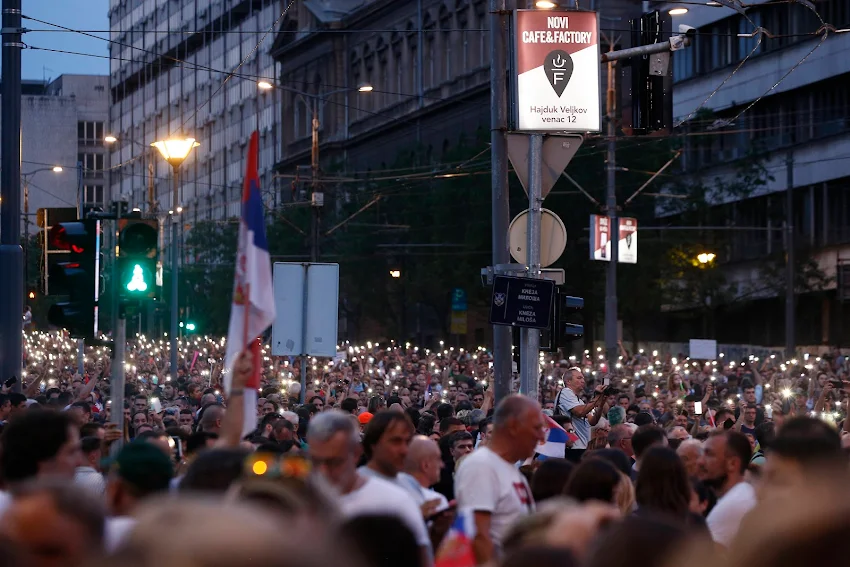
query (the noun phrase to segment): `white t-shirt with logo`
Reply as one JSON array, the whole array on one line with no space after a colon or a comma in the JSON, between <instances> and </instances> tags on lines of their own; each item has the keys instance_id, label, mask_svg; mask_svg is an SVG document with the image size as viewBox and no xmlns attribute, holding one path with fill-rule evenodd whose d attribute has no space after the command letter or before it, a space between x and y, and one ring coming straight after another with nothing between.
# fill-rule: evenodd
<instances>
[{"instance_id":1,"label":"white t-shirt with logo","mask_svg":"<svg viewBox=\"0 0 850 567\"><path fill-rule=\"evenodd\" d=\"M455 493L459 510L468 510L491 513L490 535L497 556L501 554L501 541L508 529L520 518L534 511L535 507L530 488L525 478L515 465L503 459L487 447L483 447L476 450L463 460L455 476Z\"/></svg>"}]
</instances>

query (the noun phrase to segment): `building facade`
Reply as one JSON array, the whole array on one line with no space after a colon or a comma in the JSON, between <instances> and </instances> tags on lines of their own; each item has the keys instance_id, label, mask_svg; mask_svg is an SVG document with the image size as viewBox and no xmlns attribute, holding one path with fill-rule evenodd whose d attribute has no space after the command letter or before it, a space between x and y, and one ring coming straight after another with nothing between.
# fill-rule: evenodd
<instances>
[{"instance_id":1,"label":"building facade","mask_svg":"<svg viewBox=\"0 0 850 567\"><path fill-rule=\"evenodd\" d=\"M850 2L839 0L816 1L817 15L801 4L756 1L742 14L724 7L688 5L688 13L674 18L674 23L696 27L695 45L674 55L674 115L685 121L684 130L699 135L683 136L682 170L695 178L729 180L742 161L757 159L764 169L765 181L744 197L714 203L727 217L730 225L763 229L736 231L718 253L720 267L741 296L748 293L747 308L735 314L753 323L745 325L719 323L719 341L772 345L783 344L784 314L781 295L759 281L763 274L756 267L762 258L781 253L787 248L782 228L787 220L793 225L795 249L800 257L812 259L827 282L818 290L797 289L797 344L820 345L850 339L850 306L840 300L842 295L848 298L850 248L850 61L842 55L850 46L850 33L820 35L824 23L839 29L850 26ZM791 191L793 202L790 212L786 204L787 191ZM662 9L680 6L669 1ZM766 29L770 35L760 34L757 28Z\"/></svg>"},{"instance_id":2,"label":"building facade","mask_svg":"<svg viewBox=\"0 0 850 567\"><path fill-rule=\"evenodd\" d=\"M24 81L22 85L22 108L21 123L22 223L23 231L37 232L36 213L39 208L78 207L80 197L88 206L102 206L109 198L104 180L109 161L104 149L103 134L109 111L108 77L96 75L62 75L47 83L40 81ZM77 163L82 163L82 172L77 171ZM52 171L55 166L61 167L62 171Z\"/></svg>"},{"instance_id":3,"label":"building facade","mask_svg":"<svg viewBox=\"0 0 850 567\"><path fill-rule=\"evenodd\" d=\"M187 227L200 219L224 219L239 215L247 142L253 130L260 130L260 182L271 206L275 195L272 168L277 159L277 123L273 96L257 89L259 79L275 80L274 62L267 53L273 41L273 25L286 6L279 0L110 0L110 84L112 99L108 133L117 139L112 148L112 168L110 181L113 197L126 199L131 205L147 211L171 209L172 169L149 144L173 136L194 137L200 144L180 167L179 199Z\"/></svg>"},{"instance_id":4,"label":"building facade","mask_svg":"<svg viewBox=\"0 0 850 567\"><path fill-rule=\"evenodd\" d=\"M348 172L387 168L405 152L424 154L426 162L435 162L464 136L470 140L478 133L490 133L490 43L489 0L426 0L395 2L388 0L306 0L293 6L283 20L272 53L280 66L280 82L308 92L308 97L283 89L279 90L283 111L281 158L278 167L280 174L293 174L299 164L309 163L311 151L311 99L319 98L320 154L322 164L343 164ZM601 28L619 21L617 29L628 28L628 18L640 15L640 3L623 0L597 0L581 4L583 8L601 10ZM373 91L361 94L357 88L367 83Z\"/></svg>"}]
</instances>

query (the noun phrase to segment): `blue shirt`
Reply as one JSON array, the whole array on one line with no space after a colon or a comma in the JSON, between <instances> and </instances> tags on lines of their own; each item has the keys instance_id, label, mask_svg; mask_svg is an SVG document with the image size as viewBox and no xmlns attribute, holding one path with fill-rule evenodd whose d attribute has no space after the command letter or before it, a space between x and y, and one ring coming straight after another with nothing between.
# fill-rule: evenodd
<instances>
[{"instance_id":1,"label":"blue shirt","mask_svg":"<svg viewBox=\"0 0 850 567\"><path fill-rule=\"evenodd\" d=\"M578 438L574 443L572 449L586 449L590 439L590 433L591 427L587 418L578 416L571 413L572 408L586 404L585 402L579 399L575 393L569 388L563 388L557 398L557 406L560 414L571 416L573 427Z\"/></svg>"}]
</instances>

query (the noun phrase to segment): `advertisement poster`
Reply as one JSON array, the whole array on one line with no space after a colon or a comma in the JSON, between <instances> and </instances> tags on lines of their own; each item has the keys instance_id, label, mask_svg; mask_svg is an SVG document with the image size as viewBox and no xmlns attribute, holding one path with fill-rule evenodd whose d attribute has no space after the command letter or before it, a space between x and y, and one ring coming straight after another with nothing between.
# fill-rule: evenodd
<instances>
[{"instance_id":1,"label":"advertisement poster","mask_svg":"<svg viewBox=\"0 0 850 567\"><path fill-rule=\"evenodd\" d=\"M611 256L611 239L610 220L607 216L591 215L590 222L590 256L592 260L609 261ZM621 217L618 220L619 229L618 234L618 259L619 263L637 264L638 244L637 220L633 218Z\"/></svg>"},{"instance_id":2,"label":"advertisement poster","mask_svg":"<svg viewBox=\"0 0 850 567\"><path fill-rule=\"evenodd\" d=\"M518 130L577 132L595 132L601 130L599 35L597 13L588 11L560 11L518 10L516 14L514 43L516 58L515 95L516 125Z\"/></svg>"}]
</instances>

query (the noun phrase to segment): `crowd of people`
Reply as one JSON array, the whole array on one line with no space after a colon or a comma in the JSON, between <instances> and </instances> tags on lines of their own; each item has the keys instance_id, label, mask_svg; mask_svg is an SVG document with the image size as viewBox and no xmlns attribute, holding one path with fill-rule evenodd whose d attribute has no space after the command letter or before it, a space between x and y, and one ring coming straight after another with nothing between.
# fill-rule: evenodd
<instances>
[{"instance_id":1,"label":"crowd of people","mask_svg":"<svg viewBox=\"0 0 850 567\"><path fill-rule=\"evenodd\" d=\"M564 358L542 355L538 400L517 393L496 401L488 349L426 348L391 343L342 344L335 359L309 359L303 381L298 359L243 353L234 368L229 392L222 387L223 338L189 337L181 340L176 372L170 371L168 343L139 336L127 343L123 408L112 407L113 367L106 347L87 347L80 362L76 343L57 333L26 332L24 375L4 381L0 395L0 563L12 566L129 564L138 567L179 565L216 566L242 561L267 565L436 566L665 566L694 560L737 567L745 562L783 566L837 560L845 555L842 533L850 513L846 484L850 423L845 419L850 389L850 359L836 349L788 360L776 355L735 360L692 360L682 354L622 350L612 368L598 350ZM244 395L256 361L263 364L256 408L245 406ZM123 428L112 419L114 411L123 411ZM245 420L256 427L244 436Z\"/></svg>"}]
</instances>

